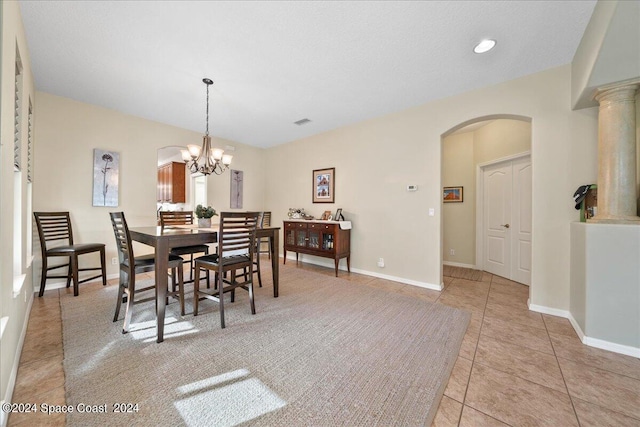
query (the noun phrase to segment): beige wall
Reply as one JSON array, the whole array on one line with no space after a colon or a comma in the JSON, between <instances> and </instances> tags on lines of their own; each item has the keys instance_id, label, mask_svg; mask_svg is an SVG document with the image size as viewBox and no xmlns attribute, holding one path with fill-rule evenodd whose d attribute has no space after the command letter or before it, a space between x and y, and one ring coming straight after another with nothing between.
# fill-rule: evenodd
<instances>
[{"instance_id":1,"label":"beige wall","mask_svg":"<svg viewBox=\"0 0 640 427\"><path fill-rule=\"evenodd\" d=\"M117 256L114 237L108 213L114 211L124 211L130 227L156 224L157 149L164 147L185 144L191 141L199 143L203 137L198 133L131 116L114 111L37 91L37 113L40 118L36 132L37 152L35 165L34 210L51 211L61 210L70 211L74 230L74 238L79 242L104 242L107 246L107 260ZM119 187L120 193L120 205L114 208L92 206L92 159L94 148L118 151L120 155ZM215 146L223 147L229 145L235 146L233 167L245 171L244 193L245 209L263 209L264 170L262 166L262 149L214 138L213 142ZM218 211L229 210L229 171L221 175L209 175L208 180L208 202ZM136 251L140 253L150 252L150 248L137 244ZM109 262L108 275L115 275L118 269ZM40 271L35 271L37 281Z\"/></svg>"},{"instance_id":2,"label":"beige wall","mask_svg":"<svg viewBox=\"0 0 640 427\"><path fill-rule=\"evenodd\" d=\"M478 165L521 153L530 151L531 147L531 123L527 121L513 120L505 120L503 119L494 121L474 132L474 164Z\"/></svg>"},{"instance_id":3,"label":"beige wall","mask_svg":"<svg viewBox=\"0 0 640 427\"><path fill-rule=\"evenodd\" d=\"M22 339L28 317L28 311L33 297L32 274L32 261L28 243L31 235L30 191L27 182L27 134L28 100L34 101L34 87L28 50L18 2L1 1L0 5L2 15L0 28L2 43L0 94L1 107L0 128L0 202L2 206L0 220L0 322L2 329L0 340L0 400L8 399L12 391L18 364ZM14 107L16 47L19 51L23 68L22 75L21 129L20 133L22 152L22 172L18 191L14 190L13 148L14 144ZM18 268L14 269L14 223L21 223L20 241L22 246L22 254ZM20 194L21 214L16 216L14 202L16 194ZM4 420L7 414L1 413L0 422Z\"/></svg>"},{"instance_id":4,"label":"beige wall","mask_svg":"<svg viewBox=\"0 0 640 427\"><path fill-rule=\"evenodd\" d=\"M443 203L442 211L443 229L443 258L445 262L475 266L475 191L474 132L465 132L465 133L450 135L443 140L442 153L442 187L457 186L463 186L463 203ZM452 249L455 253L451 254Z\"/></svg>"},{"instance_id":5,"label":"beige wall","mask_svg":"<svg viewBox=\"0 0 640 427\"><path fill-rule=\"evenodd\" d=\"M467 93L272 148L265 153L268 164L266 205L274 214L274 223L282 222L289 207L302 207L314 215L320 215L323 210L342 207L348 219L353 220L352 241L352 265L354 269L426 285L441 284L441 136L465 121L500 114L509 114L531 118L533 175L533 266L531 300L534 304L564 310L569 308L569 223L576 219L571 197L578 183L592 180L598 171L589 168L597 150L597 111L591 109L572 112L570 108L570 66L564 66L512 81ZM336 204L328 206L311 204L311 171L323 167L336 167ZM572 166L579 145L579 156L588 160L577 167ZM406 184L419 184L418 192L406 192ZM385 258L386 268L378 268L375 263L380 256ZM427 215L429 208L435 208L435 218Z\"/></svg>"}]
</instances>

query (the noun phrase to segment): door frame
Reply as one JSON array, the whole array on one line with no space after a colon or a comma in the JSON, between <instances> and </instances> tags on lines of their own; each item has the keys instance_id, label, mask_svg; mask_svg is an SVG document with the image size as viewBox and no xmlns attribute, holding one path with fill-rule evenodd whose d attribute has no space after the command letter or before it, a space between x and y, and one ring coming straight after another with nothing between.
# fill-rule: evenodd
<instances>
[{"instance_id":1,"label":"door frame","mask_svg":"<svg viewBox=\"0 0 640 427\"><path fill-rule=\"evenodd\" d=\"M499 164L527 157L529 157L531 163L531 150L529 150L524 152L500 158L476 165L476 265L476 269L484 270L484 172L483 174L485 168Z\"/></svg>"}]
</instances>

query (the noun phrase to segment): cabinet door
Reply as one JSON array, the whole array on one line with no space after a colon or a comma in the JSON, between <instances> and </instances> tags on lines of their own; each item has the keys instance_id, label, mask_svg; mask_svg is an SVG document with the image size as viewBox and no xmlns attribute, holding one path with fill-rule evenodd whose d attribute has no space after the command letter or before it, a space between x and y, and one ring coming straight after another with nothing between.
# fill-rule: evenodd
<instances>
[{"instance_id":1,"label":"cabinet door","mask_svg":"<svg viewBox=\"0 0 640 427\"><path fill-rule=\"evenodd\" d=\"M335 225L323 225L322 230L322 245L321 249L327 251L333 252L335 243Z\"/></svg>"},{"instance_id":2,"label":"cabinet door","mask_svg":"<svg viewBox=\"0 0 640 427\"><path fill-rule=\"evenodd\" d=\"M322 224L314 223L308 223L308 248L317 250L321 248L322 238Z\"/></svg>"},{"instance_id":3,"label":"cabinet door","mask_svg":"<svg viewBox=\"0 0 640 427\"><path fill-rule=\"evenodd\" d=\"M296 231L296 246L301 247L307 247L308 233L306 229L300 229Z\"/></svg>"},{"instance_id":4,"label":"cabinet door","mask_svg":"<svg viewBox=\"0 0 640 427\"><path fill-rule=\"evenodd\" d=\"M285 232L285 244L289 246L294 246L295 244L295 230L293 229L286 229Z\"/></svg>"}]
</instances>

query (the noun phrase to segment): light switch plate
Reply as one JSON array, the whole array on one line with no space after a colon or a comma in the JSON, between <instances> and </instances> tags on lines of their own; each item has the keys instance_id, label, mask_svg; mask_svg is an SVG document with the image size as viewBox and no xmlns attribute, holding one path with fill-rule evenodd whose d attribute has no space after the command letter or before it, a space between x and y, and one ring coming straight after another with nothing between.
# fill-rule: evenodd
<instances>
[{"instance_id":1,"label":"light switch plate","mask_svg":"<svg viewBox=\"0 0 640 427\"><path fill-rule=\"evenodd\" d=\"M434 216L435 214L435 209L433 208L429 208L428 213L429 216Z\"/></svg>"}]
</instances>

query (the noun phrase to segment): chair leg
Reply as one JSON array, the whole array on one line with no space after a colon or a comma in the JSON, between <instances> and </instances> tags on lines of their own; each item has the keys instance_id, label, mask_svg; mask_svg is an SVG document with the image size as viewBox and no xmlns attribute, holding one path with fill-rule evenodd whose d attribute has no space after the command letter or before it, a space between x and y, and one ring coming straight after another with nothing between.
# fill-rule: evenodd
<instances>
[{"instance_id":1,"label":"chair leg","mask_svg":"<svg viewBox=\"0 0 640 427\"><path fill-rule=\"evenodd\" d=\"M200 270L198 262L195 263L196 273L196 280L194 280L193 284L194 288L193 305L193 315L196 316L198 315L199 290L200 274Z\"/></svg>"},{"instance_id":2,"label":"chair leg","mask_svg":"<svg viewBox=\"0 0 640 427\"><path fill-rule=\"evenodd\" d=\"M69 288L71 284L72 278L72 256L70 256L69 259L68 269L67 276L67 280L66 287Z\"/></svg>"},{"instance_id":3,"label":"chair leg","mask_svg":"<svg viewBox=\"0 0 640 427\"><path fill-rule=\"evenodd\" d=\"M178 280L179 298L181 311L181 315L184 316L185 314L184 290L184 273L182 265L178 270Z\"/></svg>"},{"instance_id":4,"label":"chair leg","mask_svg":"<svg viewBox=\"0 0 640 427\"><path fill-rule=\"evenodd\" d=\"M208 269L207 268L206 273L207 289L211 288L210 287L210 274ZM204 254L205 256L209 254L209 250L208 245L205 249Z\"/></svg>"},{"instance_id":5,"label":"chair leg","mask_svg":"<svg viewBox=\"0 0 640 427\"><path fill-rule=\"evenodd\" d=\"M257 271L259 287L262 287L261 275L260 260L260 254L258 251L257 256Z\"/></svg>"},{"instance_id":6,"label":"chair leg","mask_svg":"<svg viewBox=\"0 0 640 427\"><path fill-rule=\"evenodd\" d=\"M124 321L122 334L128 333L129 325L131 320L132 314L135 295L135 272L130 272L128 283L128 289L127 302Z\"/></svg>"},{"instance_id":7,"label":"chair leg","mask_svg":"<svg viewBox=\"0 0 640 427\"><path fill-rule=\"evenodd\" d=\"M100 251L101 264L102 278L103 286L107 286L107 281L106 276L107 278L106 269L106 263L105 250L103 247Z\"/></svg>"},{"instance_id":8,"label":"chair leg","mask_svg":"<svg viewBox=\"0 0 640 427\"><path fill-rule=\"evenodd\" d=\"M115 322L118 320L120 308L122 303L124 290L124 272L120 270L120 278L118 286L118 294L116 308L114 317L113 322Z\"/></svg>"},{"instance_id":9,"label":"chair leg","mask_svg":"<svg viewBox=\"0 0 640 427\"><path fill-rule=\"evenodd\" d=\"M193 277L194 261L193 253L191 253L189 259L190 272L189 273L189 280L192 281L193 281Z\"/></svg>"},{"instance_id":10,"label":"chair leg","mask_svg":"<svg viewBox=\"0 0 640 427\"><path fill-rule=\"evenodd\" d=\"M78 257L79 256L75 255L70 257L70 264L72 272L73 283L74 291L74 296L78 296L79 294L79 287L78 266Z\"/></svg>"},{"instance_id":11,"label":"chair leg","mask_svg":"<svg viewBox=\"0 0 640 427\"><path fill-rule=\"evenodd\" d=\"M42 260L42 274L41 278L40 285L39 297L42 297L45 289L45 285L47 273L48 264L47 263L47 257L45 256Z\"/></svg>"},{"instance_id":12,"label":"chair leg","mask_svg":"<svg viewBox=\"0 0 640 427\"><path fill-rule=\"evenodd\" d=\"M249 283L248 288L250 303L251 308L251 312L254 316L256 313L254 299L253 285L253 281L251 280Z\"/></svg>"},{"instance_id":13,"label":"chair leg","mask_svg":"<svg viewBox=\"0 0 640 427\"><path fill-rule=\"evenodd\" d=\"M236 281L236 271L234 270L232 270L231 275L231 281L232 285L235 285ZM231 302L232 304L235 300L235 289L232 289L231 292ZM221 288L220 288L221 290L223 289Z\"/></svg>"},{"instance_id":14,"label":"chair leg","mask_svg":"<svg viewBox=\"0 0 640 427\"><path fill-rule=\"evenodd\" d=\"M223 290L224 288L223 283L223 279L222 275L218 274L218 288L219 300L220 312L221 328L223 329L225 328L224 311L224 295Z\"/></svg>"}]
</instances>

